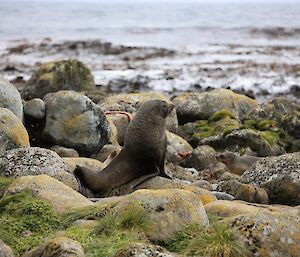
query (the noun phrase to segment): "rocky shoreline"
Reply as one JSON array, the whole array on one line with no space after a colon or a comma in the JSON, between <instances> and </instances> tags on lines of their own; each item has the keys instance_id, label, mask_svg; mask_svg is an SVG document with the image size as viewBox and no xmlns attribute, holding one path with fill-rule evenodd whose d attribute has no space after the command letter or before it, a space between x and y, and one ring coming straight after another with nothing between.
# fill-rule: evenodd
<instances>
[{"instance_id":1,"label":"rocky shoreline","mask_svg":"<svg viewBox=\"0 0 300 257\"><path fill-rule=\"evenodd\" d=\"M114 90L95 85L93 74L85 64L73 59L11 69L12 74L33 72L27 80L15 85L4 78L0 80L0 256L46 257L55 256L112 256L116 257L135 256L225 256L294 257L300 255L300 109L298 102L286 97L275 97L262 104L252 98L225 88L190 92L185 91L168 94L151 91L139 86L122 90L117 83ZM155 177L136 185L135 181L117 188L96 194L92 192L79 193L80 185L73 174L77 165L102 170L112 152L119 152L123 145L126 127L142 103L151 99L158 99L173 103L175 108L167 119L167 134L166 171L172 179ZM141 56L138 48L122 47L117 49L108 44L78 42L50 47L48 42L37 45L19 46L13 49L7 49L6 56L29 54L36 47L43 53L69 52L71 58L78 48L106 53L109 58L114 55L123 56L123 61L152 59L156 56L174 57L177 52L163 49L150 48ZM134 89L140 93L128 93Z\"/></svg>"}]
</instances>

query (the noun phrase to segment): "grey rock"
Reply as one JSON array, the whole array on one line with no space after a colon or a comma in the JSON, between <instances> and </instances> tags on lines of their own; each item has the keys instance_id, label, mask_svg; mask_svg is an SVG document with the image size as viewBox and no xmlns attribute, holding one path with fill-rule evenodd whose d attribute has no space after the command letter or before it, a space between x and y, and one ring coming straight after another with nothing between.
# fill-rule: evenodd
<instances>
[{"instance_id":1,"label":"grey rock","mask_svg":"<svg viewBox=\"0 0 300 257\"><path fill-rule=\"evenodd\" d=\"M24 107L24 111L25 117L31 119L40 120L44 119L44 118L46 114L45 107L45 103L42 99L36 98L33 99L25 103Z\"/></svg>"},{"instance_id":2,"label":"grey rock","mask_svg":"<svg viewBox=\"0 0 300 257\"><path fill-rule=\"evenodd\" d=\"M0 239L0 256L3 257L13 257L15 256L11 248L7 245Z\"/></svg>"}]
</instances>

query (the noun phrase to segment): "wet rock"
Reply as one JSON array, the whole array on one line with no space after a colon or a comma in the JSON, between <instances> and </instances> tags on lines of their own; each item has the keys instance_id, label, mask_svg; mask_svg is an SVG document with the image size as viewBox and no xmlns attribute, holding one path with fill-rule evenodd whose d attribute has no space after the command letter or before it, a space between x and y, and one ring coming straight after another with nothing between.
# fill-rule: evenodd
<instances>
[{"instance_id":1,"label":"wet rock","mask_svg":"<svg viewBox=\"0 0 300 257\"><path fill-rule=\"evenodd\" d=\"M185 159L189 157L193 150L192 146L182 138L179 136L173 133L166 131L167 141L166 160L175 164L178 164L183 163Z\"/></svg>"},{"instance_id":2,"label":"wet rock","mask_svg":"<svg viewBox=\"0 0 300 257\"><path fill-rule=\"evenodd\" d=\"M54 152L50 150L41 148L33 147L29 147L27 148L20 148L7 151L5 153L0 159L0 176L13 177L18 177L22 176L35 175L46 174L57 179L67 185L76 190L78 190L78 185L76 180L74 176L61 158Z\"/></svg>"},{"instance_id":3,"label":"wet rock","mask_svg":"<svg viewBox=\"0 0 300 257\"><path fill-rule=\"evenodd\" d=\"M49 203L53 208L57 212L61 214L66 213L70 211L75 208L79 208L87 206L92 206L93 204L90 200L66 185L59 181L47 175L40 175L36 176L24 176L17 179L5 190L4 196L11 195L18 193L25 190L29 191L37 198L45 201Z\"/></svg>"},{"instance_id":4,"label":"wet rock","mask_svg":"<svg viewBox=\"0 0 300 257\"><path fill-rule=\"evenodd\" d=\"M15 256L11 248L7 245L0 239L0 256L3 257L13 257Z\"/></svg>"},{"instance_id":5,"label":"wet rock","mask_svg":"<svg viewBox=\"0 0 300 257\"><path fill-rule=\"evenodd\" d=\"M264 158L256 163L256 165L252 167L248 170L242 175L242 181L264 188L267 192L269 196L271 203L277 203L293 205L300 205L300 154L298 151L297 153L287 154L279 156L270 157Z\"/></svg>"},{"instance_id":6,"label":"wet rock","mask_svg":"<svg viewBox=\"0 0 300 257\"><path fill-rule=\"evenodd\" d=\"M247 244L247 248L252 252L253 256L276 257L291 257L300 255L300 240L299 236L300 232L300 219L299 215L290 215L283 212L281 213L275 212L274 214L266 213L260 213L244 215L232 218L228 222L237 232L243 241Z\"/></svg>"},{"instance_id":7,"label":"wet rock","mask_svg":"<svg viewBox=\"0 0 300 257\"><path fill-rule=\"evenodd\" d=\"M178 255L169 252L160 246L147 243L133 243L128 246L123 248L116 253L113 257L140 257L144 256L163 257L174 257Z\"/></svg>"},{"instance_id":8,"label":"wet rock","mask_svg":"<svg viewBox=\"0 0 300 257\"><path fill-rule=\"evenodd\" d=\"M24 114L26 119L33 120L41 120L45 118L46 112L46 107L45 102L41 99L39 98L35 98L25 103L24 108Z\"/></svg>"},{"instance_id":9,"label":"wet rock","mask_svg":"<svg viewBox=\"0 0 300 257\"><path fill-rule=\"evenodd\" d=\"M28 147L30 146L28 133L23 125L22 121L12 112L5 108L0 108L0 155L4 153L7 149L8 150L20 147Z\"/></svg>"},{"instance_id":10,"label":"wet rock","mask_svg":"<svg viewBox=\"0 0 300 257\"><path fill-rule=\"evenodd\" d=\"M49 96L46 102L47 106L46 125L42 136L51 143L76 149L79 153L86 154L90 154L98 152L108 141L110 130L109 126L104 114L99 106L95 104L87 97L79 93L72 91L61 91Z\"/></svg>"},{"instance_id":11,"label":"wet rock","mask_svg":"<svg viewBox=\"0 0 300 257\"><path fill-rule=\"evenodd\" d=\"M203 170L203 169L207 168L211 165L215 164L217 162L215 158L216 152L213 148L207 145L201 145L194 149L193 150L190 156L185 160L184 165L186 167L191 167L195 168L199 171Z\"/></svg>"},{"instance_id":12,"label":"wet rock","mask_svg":"<svg viewBox=\"0 0 300 257\"><path fill-rule=\"evenodd\" d=\"M23 119L23 106L20 94L18 90L16 89L14 85L7 80L1 77L0 78L0 107L9 109L12 112L21 120Z\"/></svg>"},{"instance_id":13,"label":"wet rock","mask_svg":"<svg viewBox=\"0 0 300 257\"><path fill-rule=\"evenodd\" d=\"M120 94L111 96L106 99L104 103L101 103L101 107L106 111L123 111L128 112L132 114L136 112L139 107L146 101L156 99L163 100L169 103L171 102L167 97L160 93L156 92L142 92L144 93L140 93ZM167 124L166 128L171 132L175 132L178 125L177 117L176 112L177 111L173 110L166 120Z\"/></svg>"},{"instance_id":14,"label":"wet rock","mask_svg":"<svg viewBox=\"0 0 300 257\"><path fill-rule=\"evenodd\" d=\"M208 220L202 204L194 193L179 189L164 189L160 190L139 190L123 198L113 209L116 213L119 213L126 209L131 204L139 204L146 210L149 215L150 226L146 233L151 240L158 241L167 241L177 231L181 229L188 224L193 223L198 223L203 225L204 227L208 225Z\"/></svg>"},{"instance_id":15,"label":"wet rock","mask_svg":"<svg viewBox=\"0 0 300 257\"><path fill-rule=\"evenodd\" d=\"M56 237L58 238L51 239L40 246L24 254L23 257L41 257L39 256L48 257L85 257L84 251L81 245L76 241L69 238L63 237Z\"/></svg>"},{"instance_id":16,"label":"wet rock","mask_svg":"<svg viewBox=\"0 0 300 257\"><path fill-rule=\"evenodd\" d=\"M79 155L77 151L75 149L63 147L61 146L56 145L54 146L53 146L49 149L55 152L61 157L79 157Z\"/></svg>"},{"instance_id":17,"label":"wet rock","mask_svg":"<svg viewBox=\"0 0 300 257\"><path fill-rule=\"evenodd\" d=\"M226 109L232 112L237 117L242 118L249 112L258 106L255 100L245 96L241 95L235 93L230 90L224 89L216 89L208 92L198 93L185 93L176 97L173 101L176 107L179 123L182 124L191 121L202 120L207 119L213 114L217 111L221 109Z\"/></svg>"},{"instance_id":18,"label":"wet rock","mask_svg":"<svg viewBox=\"0 0 300 257\"><path fill-rule=\"evenodd\" d=\"M82 62L75 60L63 60L65 61L51 62L47 63L40 66L40 67L32 76L25 87L24 94L25 99L39 98L43 98L47 93L51 93L63 90L85 91L86 90L95 90L95 86L93 77L89 69Z\"/></svg>"}]
</instances>

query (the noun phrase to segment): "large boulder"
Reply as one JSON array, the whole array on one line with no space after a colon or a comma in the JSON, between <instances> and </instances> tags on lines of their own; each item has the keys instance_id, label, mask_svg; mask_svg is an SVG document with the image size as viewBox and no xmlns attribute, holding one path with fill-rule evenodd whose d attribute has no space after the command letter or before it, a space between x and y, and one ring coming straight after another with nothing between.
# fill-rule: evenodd
<instances>
[{"instance_id":1,"label":"large boulder","mask_svg":"<svg viewBox=\"0 0 300 257\"><path fill-rule=\"evenodd\" d=\"M49 240L44 243L40 246L22 255L22 257L41 257L39 256L48 257L85 257L84 251L81 245L81 244L76 241L69 238L63 237L58 237Z\"/></svg>"},{"instance_id":2,"label":"large boulder","mask_svg":"<svg viewBox=\"0 0 300 257\"><path fill-rule=\"evenodd\" d=\"M5 108L0 108L0 155L4 153L5 150L8 150L20 147L28 147L30 146L28 133L27 132L21 120L11 111Z\"/></svg>"},{"instance_id":3,"label":"large boulder","mask_svg":"<svg viewBox=\"0 0 300 257\"><path fill-rule=\"evenodd\" d=\"M232 112L237 117L242 118L249 112L258 106L256 101L246 96L235 93L230 90L224 89L216 89L207 92L199 93L185 93L174 98L173 101L176 107L179 123L182 124L191 121L201 120L205 120L209 118L213 114L221 109L226 109Z\"/></svg>"},{"instance_id":4,"label":"large boulder","mask_svg":"<svg viewBox=\"0 0 300 257\"><path fill-rule=\"evenodd\" d=\"M197 223L206 227L209 222L203 206L196 194L185 190L175 189L164 189L162 190L139 190L127 196L123 197L121 201L113 208L113 212L118 213L122 213L129 206L134 204L142 206L149 215L149 222L150 226L146 233L147 233L150 239L156 241L165 241L175 234L175 232L181 229L191 223Z\"/></svg>"},{"instance_id":5,"label":"large boulder","mask_svg":"<svg viewBox=\"0 0 300 257\"><path fill-rule=\"evenodd\" d=\"M254 165L250 167L247 171L243 173L242 177L242 181L246 183L250 183L256 186L260 186L266 190L269 196L270 202L275 203L287 204L292 205L300 205L300 152L296 153L288 154L278 156L263 158Z\"/></svg>"},{"instance_id":6,"label":"large boulder","mask_svg":"<svg viewBox=\"0 0 300 257\"><path fill-rule=\"evenodd\" d=\"M79 152L87 155L98 152L109 140L110 127L103 112L99 106L94 103L87 97L79 93L72 91L60 91L48 97L46 104L47 108L46 123L43 133L43 137L52 143L76 149Z\"/></svg>"},{"instance_id":7,"label":"large boulder","mask_svg":"<svg viewBox=\"0 0 300 257\"><path fill-rule=\"evenodd\" d=\"M22 100L19 92L12 83L11 83L7 80L1 77L0 78L0 107L9 109L11 111L21 120L23 119L23 109Z\"/></svg>"},{"instance_id":8,"label":"large boulder","mask_svg":"<svg viewBox=\"0 0 300 257\"><path fill-rule=\"evenodd\" d=\"M37 198L47 202L51 205L56 212L62 214L69 212L76 208L81 208L94 205L90 200L66 185L55 179L47 175L39 175L37 176L24 176L17 179L5 190L4 196L11 195L24 191L24 190L29 191Z\"/></svg>"},{"instance_id":9,"label":"large boulder","mask_svg":"<svg viewBox=\"0 0 300 257\"><path fill-rule=\"evenodd\" d=\"M62 60L64 61L50 62L42 65L32 76L28 82L24 91L24 95L26 99L38 98L42 98L48 93L56 92L62 90L72 90L77 91L94 90L96 89L93 77L89 69L82 62L75 60Z\"/></svg>"},{"instance_id":10,"label":"large boulder","mask_svg":"<svg viewBox=\"0 0 300 257\"><path fill-rule=\"evenodd\" d=\"M299 215L291 215L290 213L286 213L282 210L281 212L267 213L260 212L246 215L242 215L229 219L228 223L237 231L238 235L245 243L254 256L267 257L293 257L300 256L300 219Z\"/></svg>"},{"instance_id":11,"label":"large boulder","mask_svg":"<svg viewBox=\"0 0 300 257\"><path fill-rule=\"evenodd\" d=\"M120 94L111 96L105 99L104 103L101 103L101 107L106 111L124 111L129 113L134 114L143 103L149 100L157 99L165 101L169 103L171 102L169 98L160 93L156 92L145 92L141 93ZM170 132L175 132L178 125L177 117L175 109L173 110L166 120L167 128Z\"/></svg>"},{"instance_id":12,"label":"large boulder","mask_svg":"<svg viewBox=\"0 0 300 257\"><path fill-rule=\"evenodd\" d=\"M68 167L60 157L54 152L50 150L36 147L30 147L26 148L19 148L7 151L5 153L0 159L0 176L13 177L18 177L22 176L35 175L46 174L57 179L76 190L78 190L78 184L75 177L70 171Z\"/></svg>"}]
</instances>

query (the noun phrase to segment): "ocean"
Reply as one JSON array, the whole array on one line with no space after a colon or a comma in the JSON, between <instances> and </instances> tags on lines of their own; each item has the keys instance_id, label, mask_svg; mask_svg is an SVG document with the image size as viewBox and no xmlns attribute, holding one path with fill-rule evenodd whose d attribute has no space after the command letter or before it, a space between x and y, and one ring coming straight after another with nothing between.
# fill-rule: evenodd
<instances>
[{"instance_id":1,"label":"ocean","mask_svg":"<svg viewBox=\"0 0 300 257\"><path fill-rule=\"evenodd\" d=\"M144 88L166 92L174 92L199 88L224 87L244 91L256 96L291 94L296 98L300 90L300 0L185 0L98 0L0 0L0 75L12 80L20 76L26 81L41 62L67 58L77 58L88 64L94 74L97 85L102 86L113 85L118 91L118 81L122 80L123 84L130 80L142 79L146 84ZM123 53L113 55L93 49L61 50L66 41L77 41L92 42L96 40L111 43L115 46L138 47L134 52L128 50L125 58ZM175 51L175 54L168 56L156 54L149 55L148 51L157 51L151 48L164 48ZM25 51L11 52L10 47L24 47L25 43ZM122 86L123 90L131 91L130 87ZM40 46L48 43L48 49Z\"/></svg>"}]
</instances>

